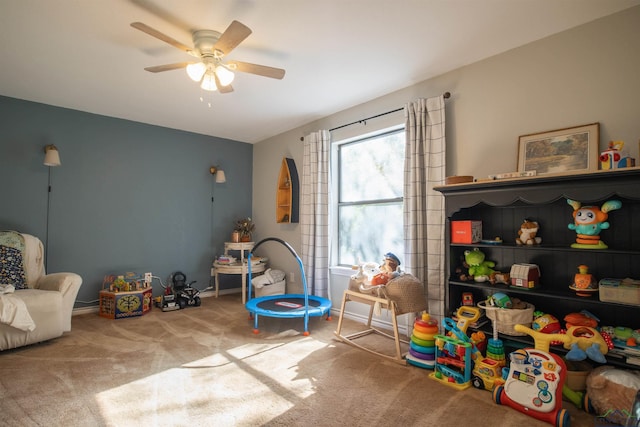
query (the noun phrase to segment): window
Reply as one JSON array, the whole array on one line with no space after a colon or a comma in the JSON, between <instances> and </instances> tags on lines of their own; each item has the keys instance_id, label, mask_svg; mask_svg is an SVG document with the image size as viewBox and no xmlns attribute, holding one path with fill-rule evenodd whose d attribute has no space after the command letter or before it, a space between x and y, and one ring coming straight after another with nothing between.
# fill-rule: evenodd
<instances>
[{"instance_id":1,"label":"window","mask_svg":"<svg viewBox=\"0 0 640 427\"><path fill-rule=\"evenodd\" d=\"M397 128L337 142L333 145L332 158L332 181L338 196L332 208L334 217L334 263L343 266L351 266L361 262L382 262L383 255L388 252L393 252L402 259L404 254L403 239L403 205L405 134L404 128Z\"/></svg>"}]
</instances>

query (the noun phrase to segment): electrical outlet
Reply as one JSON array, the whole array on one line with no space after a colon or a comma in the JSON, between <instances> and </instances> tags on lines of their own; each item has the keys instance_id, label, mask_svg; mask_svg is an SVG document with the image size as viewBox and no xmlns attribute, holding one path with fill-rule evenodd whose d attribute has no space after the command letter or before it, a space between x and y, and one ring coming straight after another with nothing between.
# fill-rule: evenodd
<instances>
[{"instance_id":1,"label":"electrical outlet","mask_svg":"<svg viewBox=\"0 0 640 427\"><path fill-rule=\"evenodd\" d=\"M295 283L295 274L294 272L290 272L289 276L289 280L291 283Z\"/></svg>"}]
</instances>

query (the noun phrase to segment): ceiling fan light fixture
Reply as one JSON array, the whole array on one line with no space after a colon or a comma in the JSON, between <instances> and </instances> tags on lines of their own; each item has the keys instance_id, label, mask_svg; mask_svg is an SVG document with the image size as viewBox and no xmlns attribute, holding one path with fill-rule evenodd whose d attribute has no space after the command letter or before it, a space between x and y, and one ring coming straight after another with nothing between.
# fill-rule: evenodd
<instances>
[{"instance_id":1,"label":"ceiling fan light fixture","mask_svg":"<svg viewBox=\"0 0 640 427\"><path fill-rule=\"evenodd\" d=\"M215 72L218 78L220 83L222 86L226 86L230 85L233 81L235 76L234 73L225 67L221 65L218 65L215 70Z\"/></svg>"},{"instance_id":2,"label":"ceiling fan light fixture","mask_svg":"<svg viewBox=\"0 0 640 427\"><path fill-rule=\"evenodd\" d=\"M193 81L197 82L201 81L208 67L202 62L197 62L199 63L195 63L187 65L186 70L188 75Z\"/></svg>"},{"instance_id":3,"label":"ceiling fan light fixture","mask_svg":"<svg viewBox=\"0 0 640 427\"><path fill-rule=\"evenodd\" d=\"M216 91L216 87L215 76L214 72L211 70L207 70L202 79L201 86L202 90L212 91Z\"/></svg>"}]
</instances>

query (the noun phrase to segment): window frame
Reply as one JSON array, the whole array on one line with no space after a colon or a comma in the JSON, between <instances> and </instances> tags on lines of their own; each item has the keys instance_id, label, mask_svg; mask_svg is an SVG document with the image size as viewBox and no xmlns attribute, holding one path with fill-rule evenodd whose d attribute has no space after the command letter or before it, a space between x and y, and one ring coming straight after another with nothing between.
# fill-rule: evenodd
<instances>
[{"instance_id":1,"label":"window frame","mask_svg":"<svg viewBox=\"0 0 640 427\"><path fill-rule=\"evenodd\" d=\"M331 239L330 258L332 267L343 268L352 268L351 264L341 264L338 262L339 256L339 224L338 217L340 206L366 205L370 206L394 203L403 204L404 196L394 198L376 199L357 201L341 202L340 185L341 181L340 156L339 154L340 148L346 145L363 142L370 139L375 139L382 136L400 133L405 133L406 126L404 122L390 126L376 130L336 140L331 142L330 163L330 168L331 184L330 191L337 196L332 198L329 207L330 219L330 233ZM356 260L358 262L369 261L371 260Z\"/></svg>"}]
</instances>

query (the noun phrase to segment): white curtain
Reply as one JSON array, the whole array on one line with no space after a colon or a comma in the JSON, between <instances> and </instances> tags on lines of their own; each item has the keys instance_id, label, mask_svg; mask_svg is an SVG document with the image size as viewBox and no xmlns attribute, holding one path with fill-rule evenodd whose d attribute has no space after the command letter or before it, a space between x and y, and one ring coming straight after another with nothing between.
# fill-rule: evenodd
<instances>
[{"instance_id":1,"label":"white curtain","mask_svg":"<svg viewBox=\"0 0 640 427\"><path fill-rule=\"evenodd\" d=\"M302 252L301 257L304 266L309 294L329 298L329 171L330 133L326 130L321 130L304 137L304 148L301 193L301 213L300 218L302 245Z\"/></svg>"},{"instance_id":2,"label":"white curtain","mask_svg":"<svg viewBox=\"0 0 640 427\"><path fill-rule=\"evenodd\" d=\"M406 142L404 184L404 228L406 269L420 279L424 284L430 314L441 319L444 315L444 289L445 265L444 250L445 228L444 199L441 193L434 190L434 186L443 185L445 180L445 119L444 96L409 102L405 107L406 131Z\"/></svg>"}]
</instances>

